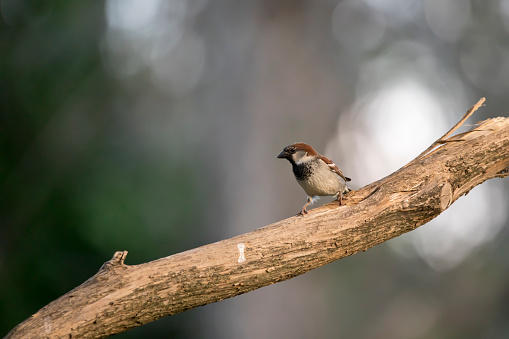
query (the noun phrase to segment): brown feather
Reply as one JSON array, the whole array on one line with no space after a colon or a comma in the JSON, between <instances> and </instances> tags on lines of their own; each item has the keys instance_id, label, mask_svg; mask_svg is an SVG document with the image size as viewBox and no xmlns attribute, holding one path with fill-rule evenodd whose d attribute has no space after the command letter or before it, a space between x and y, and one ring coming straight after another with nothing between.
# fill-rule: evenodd
<instances>
[{"instance_id":1,"label":"brown feather","mask_svg":"<svg viewBox=\"0 0 509 339\"><path fill-rule=\"evenodd\" d=\"M321 154L319 158L327 164L332 172L334 172L344 179L347 182L352 180L344 175L342 172L333 161L326 157L322 155Z\"/></svg>"},{"instance_id":2,"label":"brown feather","mask_svg":"<svg viewBox=\"0 0 509 339\"><path fill-rule=\"evenodd\" d=\"M293 146L297 148L307 152L308 154L312 156L316 156L319 155L317 151L312 148L310 145L300 142L299 142L292 145L290 146Z\"/></svg>"}]
</instances>

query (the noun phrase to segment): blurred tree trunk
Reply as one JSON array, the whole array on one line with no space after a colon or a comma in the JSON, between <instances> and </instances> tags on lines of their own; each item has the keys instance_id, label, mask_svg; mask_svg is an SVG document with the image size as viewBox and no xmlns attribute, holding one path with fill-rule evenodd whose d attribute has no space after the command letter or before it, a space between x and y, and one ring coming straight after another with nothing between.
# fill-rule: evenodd
<instances>
[{"instance_id":1,"label":"blurred tree trunk","mask_svg":"<svg viewBox=\"0 0 509 339\"><path fill-rule=\"evenodd\" d=\"M509 176L509 117L487 120L468 132L448 137L458 125L432 145L439 147L427 150L406 166L387 177L348 194L345 200L346 206L338 207L335 202L313 210L306 217L292 217L245 234L140 265L124 265L127 251L119 252L92 277L81 285L46 306L12 330L6 338L47 337L105 337L173 314L245 293L267 285L286 280L336 260L367 249L423 225L440 214L460 197L488 179ZM465 117L480 106L481 100Z\"/></svg>"}]
</instances>

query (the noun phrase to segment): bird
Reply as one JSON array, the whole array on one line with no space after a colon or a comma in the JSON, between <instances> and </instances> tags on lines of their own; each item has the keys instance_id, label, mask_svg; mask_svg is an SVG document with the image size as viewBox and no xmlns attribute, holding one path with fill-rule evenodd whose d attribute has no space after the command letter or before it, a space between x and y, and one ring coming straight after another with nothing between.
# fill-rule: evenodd
<instances>
[{"instance_id":1,"label":"bird","mask_svg":"<svg viewBox=\"0 0 509 339\"><path fill-rule=\"evenodd\" d=\"M345 176L332 160L318 153L314 148L307 144L302 142L298 142L287 146L277 155L277 158L286 159L291 163L294 176L307 195L307 201L300 212L296 215L301 216L308 213L306 208L316 200L319 196L335 196L341 207L343 194L347 193L351 190L347 187L346 183L352 180Z\"/></svg>"}]
</instances>

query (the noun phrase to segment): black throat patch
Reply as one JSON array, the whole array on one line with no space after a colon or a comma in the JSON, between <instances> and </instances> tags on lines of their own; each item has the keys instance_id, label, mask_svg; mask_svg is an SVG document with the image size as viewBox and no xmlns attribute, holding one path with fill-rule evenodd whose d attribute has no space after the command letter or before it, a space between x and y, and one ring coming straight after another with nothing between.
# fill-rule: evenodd
<instances>
[{"instance_id":1,"label":"black throat patch","mask_svg":"<svg viewBox=\"0 0 509 339\"><path fill-rule=\"evenodd\" d=\"M312 172L312 169L310 165L301 164L299 165L293 163L292 166L293 172L297 180L302 181L307 179L311 176Z\"/></svg>"}]
</instances>

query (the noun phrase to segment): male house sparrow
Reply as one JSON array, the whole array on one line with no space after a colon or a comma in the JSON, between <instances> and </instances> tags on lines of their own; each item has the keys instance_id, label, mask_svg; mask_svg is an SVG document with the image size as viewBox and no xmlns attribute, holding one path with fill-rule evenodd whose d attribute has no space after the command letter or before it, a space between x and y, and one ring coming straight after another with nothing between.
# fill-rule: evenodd
<instances>
[{"instance_id":1,"label":"male house sparrow","mask_svg":"<svg viewBox=\"0 0 509 339\"><path fill-rule=\"evenodd\" d=\"M307 201L298 215L303 215L308 213L306 207L310 205L317 196L336 196L340 206L342 203L342 194L351 191L345 184L352 179L344 176L340 169L335 164L335 163L326 157L316 152L311 146L304 143L299 142L294 144L286 146L283 150L277 157L287 159L292 165L294 175L297 181L307 194Z\"/></svg>"}]
</instances>

